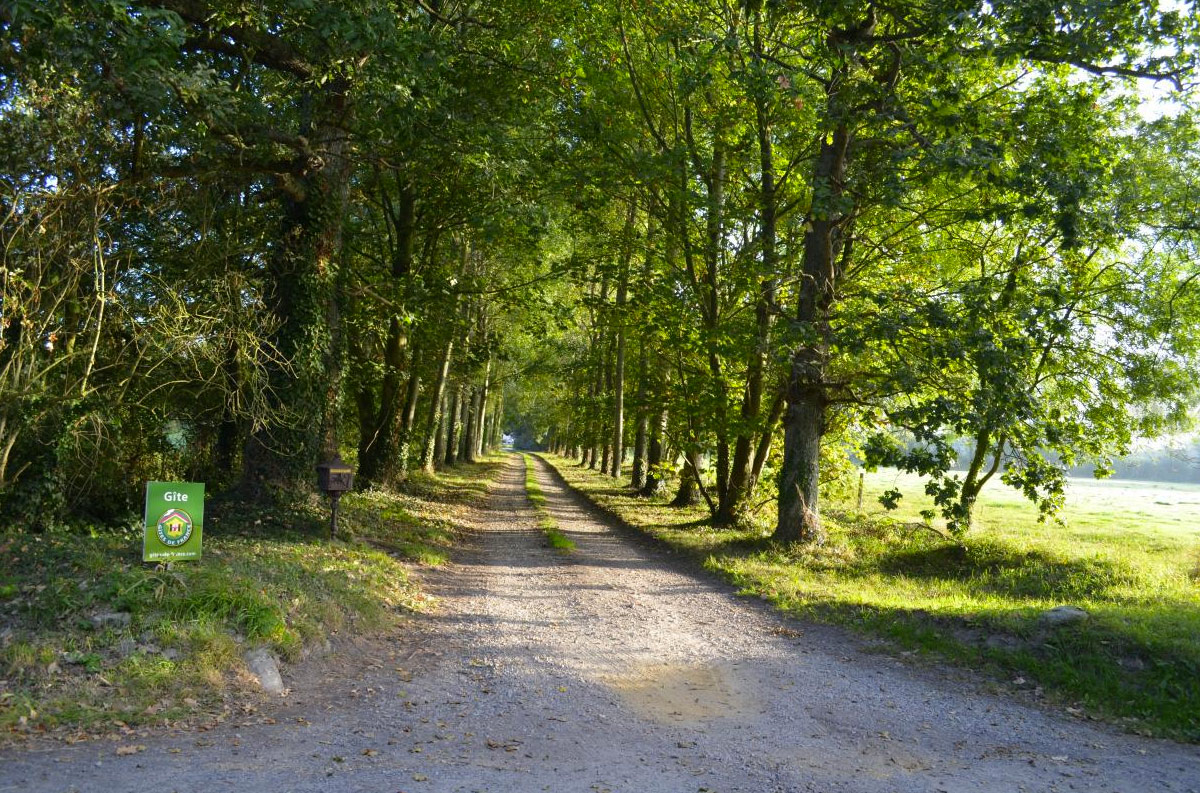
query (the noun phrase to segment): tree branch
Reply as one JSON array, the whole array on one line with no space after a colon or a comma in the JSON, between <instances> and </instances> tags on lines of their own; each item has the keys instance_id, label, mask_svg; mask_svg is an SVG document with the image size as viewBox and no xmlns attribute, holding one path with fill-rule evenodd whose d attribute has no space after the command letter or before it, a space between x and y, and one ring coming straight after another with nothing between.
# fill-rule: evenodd
<instances>
[{"instance_id":1,"label":"tree branch","mask_svg":"<svg viewBox=\"0 0 1200 793\"><path fill-rule=\"evenodd\" d=\"M260 65L286 72L305 79L311 79L317 70L297 49L280 37L242 25L212 26L213 10L202 0L156 0L159 7L177 14L182 20L201 29L186 40L183 46L238 57L246 57Z\"/></svg>"}]
</instances>

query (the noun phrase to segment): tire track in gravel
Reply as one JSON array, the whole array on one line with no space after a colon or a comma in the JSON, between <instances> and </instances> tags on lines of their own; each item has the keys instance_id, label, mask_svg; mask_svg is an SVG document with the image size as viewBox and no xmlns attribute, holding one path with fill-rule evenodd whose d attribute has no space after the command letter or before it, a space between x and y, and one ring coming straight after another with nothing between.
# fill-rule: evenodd
<instances>
[{"instance_id":1,"label":"tire track in gravel","mask_svg":"<svg viewBox=\"0 0 1200 793\"><path fill-rule=\"evenodd\" d=\"M576 494L540 459L532 463L551 514L577 547L567 554L548 547L524 492L524 466L516 455L475 516L467 541L449 568L424 575L426 588L441 599L441 609L416 632L389 645L364 645L359 656L318 673L297 673L291 700L270 710L275 724L228 724L208 732L141 739L147 750L132 757L113 758L113 746L81 745L32 753L0 752L0 791L330 791L535 793L703 793L959 791L1200 791L1200 761L1195 747L1125 736L981 694L969 685L873 652L836 629L789 623L758 602L737 598L729 587L610 522Z\"/></svg>"}]
</instances>

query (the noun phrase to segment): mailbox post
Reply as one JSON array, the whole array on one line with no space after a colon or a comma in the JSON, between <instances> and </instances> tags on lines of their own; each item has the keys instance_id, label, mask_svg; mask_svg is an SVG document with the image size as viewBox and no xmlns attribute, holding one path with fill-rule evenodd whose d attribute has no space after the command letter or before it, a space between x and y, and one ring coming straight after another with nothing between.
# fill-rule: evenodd
<instances>
[{"instance_id":1,"label":"mailbox post","mask_svg":"<svg viewBox=\"0 0 1200 793\"><path fill-rule=\"evenodd\" d=\"M330 530L331 541L336 533L339 500L342 494L353 488L354 471L341 459L340 454L335 453L334 458L316 466L318 478L318 487L331 498L332 506Z\"/></svg>"}]
</instances>

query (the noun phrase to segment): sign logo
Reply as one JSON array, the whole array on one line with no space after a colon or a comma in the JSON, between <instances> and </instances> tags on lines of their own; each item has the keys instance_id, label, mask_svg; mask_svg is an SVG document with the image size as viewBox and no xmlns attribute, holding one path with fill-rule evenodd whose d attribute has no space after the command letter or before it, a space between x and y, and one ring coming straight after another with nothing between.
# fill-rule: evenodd
<instances>
[{"instance_id":1,"label":"sign logo","mask_svg":"<svg viewBox=\"0 0 1200 793\"><path fill-rule=\"evenodd\" d=\"M147 562L166 563L186 560L197 561L201 559L204 530L204 484L188 482L162 482L152 481L146 483L146 497L143 524L143 560Z\"/></svg>"},{"instance_id":2,"label":"sign logo","mask_svg":"<svg viewBox=\"0 0 1200 793\"><path fill-rule=\"evenodd\" d=\"M191 538L193 527L192 518L185 511L174 508L166 511L157 521L157 537L165 546L173 548L183 545Z\"/></svg>"}]
</instances>

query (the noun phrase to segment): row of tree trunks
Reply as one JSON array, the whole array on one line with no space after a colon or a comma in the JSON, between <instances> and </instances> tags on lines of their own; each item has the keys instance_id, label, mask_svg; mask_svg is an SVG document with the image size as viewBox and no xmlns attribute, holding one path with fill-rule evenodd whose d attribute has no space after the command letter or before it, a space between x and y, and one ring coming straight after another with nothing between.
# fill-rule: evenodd
<instances>
[{"instance_id":1,"label":"row of tree trunks","mask_svg":"<svg viewBox=\"0 0 1200 793\"><path fill-rule=\"evenodd\" d=\"M647 382L651 374L648 356L653 345L653 339L648 344L649 328L643 327L639 336L638 351L638 375L635 399L636 403L636 426L634 442L634 454L631 473L631 488L637 492L645 490L647 478L651 406L647 402ZM650 283L654 267L654 259L652 255L656 233L655 219L652 212L647 212L647 226L642 276L642 284Z\"/></svg>"},{"instance_id":2,"label":"row of tree trunks","mask_svg":"<svg viewBox=\"0 0 1200 793\"><path fill-rule=\"evenodd\" d=\"M628 345L625 311L630 299L629 280L637 213L637 206L631 203L624 227L621 251L614 274L602 269L591 281L589 361L579 398L584 405L582 431L553 432L546 442L554 453L575 453L579 465L616 477L629 473L632 491L655 496L664 488L663 467L670 459L665 441L667 410L653 403L657 395L666 393L656 352L647 343L648 331L639 334L632 470L625 469ZM745 361L746 373L738 432L716 437L716 484L710 494L698 479L703 431L689 419L684 464L679 471L679 490L673 503L687 506L706 499L717 524L734 523L741 507L753 492L770 451L770 434L782 410L782 398L774 401L771 410L764 411L769 338L772 328L776 284L773 278L763 280L755 310L755 345ZM706 327L720 321L720 242L724 227L724 153L719 146L701 177L709 190L703 254L696 257L690 248L680 200L671 200L662 227L666 230L667 259L674 262L681 253L701 301ZM775 196L771 132L764 107L760 117L760 159L768 172L759 197L763 255L773 270L778 259ZM720 411L730 398L725 365L715 348L709 351L708 382ZM648 230L646 266L652 267ZM583 441L578 446L568 443L566 435ZM724 427L719 416L713 427Z\"/></svg>"},{"instance_id":3,"label":"row of tree trunks","mask_svg":"<svg viewBox=\"0 0 1200 793\"><path fill-rule=\"evenodd\" d=\"M407 393L419 387L417 376L420 353L414 348L408 357L409 388L401 389L405 367L404 351L409 341L407 332L398 312L392 312L383 355L384 369L375 415L369 425L360 427L361 437L366 438L359 461L359 475L365 483L387 485L403 479L407 461L407 439L411 429L411 422L406 421L408 405ZM414 246L416 197L411 185L400 186L394 203L388 195L386 187L380 186L388 223L393 230L391 276L399 292L412 269Z\"/></svg>"},{"instance_id":4,"label":"row of tree trunks","mask_svg":"<svg viewBox=\"0 0 1200 793\"><path fill-rule=\"evenodd\" d=\"M466 461L474 462L482 455L483 449L485 412L487 404L491 366L491 361L489 357L484 371L482 384L474 389L470 419L468 423L468 428L466 446Z\"/></svg>"}]
</instances>

